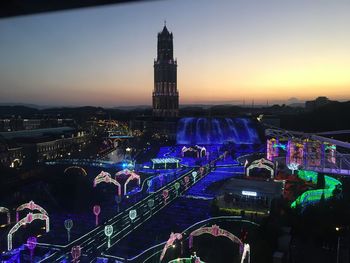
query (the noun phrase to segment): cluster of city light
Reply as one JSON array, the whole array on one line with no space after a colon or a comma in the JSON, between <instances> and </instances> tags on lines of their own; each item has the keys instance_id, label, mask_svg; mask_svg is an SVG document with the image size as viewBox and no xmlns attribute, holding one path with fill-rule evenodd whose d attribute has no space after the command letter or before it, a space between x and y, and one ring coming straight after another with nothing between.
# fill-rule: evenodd
<instances>
[{"instance_id":1,"label":"cluster of city light","mask_svg":"<svg viewBox=\"0 0 350 263\"><path fill-rule=\"evenodd\" d=\"M306 191L295 200L291 205L292 208L300 207L303 208L310 204L313 204L321 201L322 198L327 199L334 197L334 190L337 189L341 190L342 185L340 181L332 177L326 175L324 176L325 182L325 189L310 190ZM303 180L317 184L318 173L311 171L298 170L298 177Z\"/></svg>"}]
</instances>

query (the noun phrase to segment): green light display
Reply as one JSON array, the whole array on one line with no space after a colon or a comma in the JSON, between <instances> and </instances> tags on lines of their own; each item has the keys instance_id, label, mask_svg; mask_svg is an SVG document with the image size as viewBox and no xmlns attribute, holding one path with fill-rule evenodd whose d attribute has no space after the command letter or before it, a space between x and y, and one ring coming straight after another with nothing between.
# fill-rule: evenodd
<instances>
[{"instance_id":1,"label":"green light display","mask_svg":"<svg viewBox=\"0 0 350 263\"><path fill-rule=\"evenodd\" d=\"M333 193L337 186L340 190L342 185L341 182L334 178L326 175L324 176L325 182L325 189L309 190L305 192L301 195L291 204L291 208L295 208L299 206L303 208L310 204L313 204L318 202L323 198L325 200L330 198L333 197ZM317 184L318 173L313 171L309 171L299 170L298 173L298 177L303 180L306 181L314 183L312 184Z\"/></svg>"}]
</instances>

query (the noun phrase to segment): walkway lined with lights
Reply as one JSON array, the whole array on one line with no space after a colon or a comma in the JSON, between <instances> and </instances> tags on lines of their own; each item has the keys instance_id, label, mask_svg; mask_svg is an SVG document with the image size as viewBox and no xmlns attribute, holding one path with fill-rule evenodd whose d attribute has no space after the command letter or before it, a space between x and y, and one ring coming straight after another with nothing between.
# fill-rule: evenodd
<instances>
[{"instance_id":1,"label":"walkway lined with lights","mask_svg":"<svg viewBox=\"0 0 350 263\"><path fill-rule=\"evenodd\" d=\"M218 168L215 170L210 172L191 187L185 192L184 196L178 198L140 227L134 231L103 253L105 255L113 255L113 258L121 260L126 258L131 259L142 253L145 250L166 240L171 232L181 232L196 222L210 218L210 207L211 201L203 198L185 198L190 195L202 197L209 197L213 199L214 195L205 193L205 189L210 185L215 182L227 179L242 174L244 169L242 166L234 166L227 168Z\"/></svg>"},{"instance_id":2,"label":"walkway lined with lights","mask_svg":"<svg viewBox=\"0 0 350 263\"><path fill-rule=\"evenodd\" d=\"M210 201L196 199L190 200L186 198L180 197L147 222L141 227L137 229L114 246L106 251L105 254L115 255L121 258L129 258L129 259L138 255L148 248L167 240L171 232L181 232L188 227L199 221L209 218Z\"/></svg>"}]
</instances>

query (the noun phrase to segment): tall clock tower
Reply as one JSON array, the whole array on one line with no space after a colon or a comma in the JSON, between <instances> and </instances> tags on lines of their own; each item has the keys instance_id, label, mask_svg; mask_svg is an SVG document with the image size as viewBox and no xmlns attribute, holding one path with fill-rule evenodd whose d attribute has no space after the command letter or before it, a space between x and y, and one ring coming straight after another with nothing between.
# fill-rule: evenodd
<instances>
[{"instance_id":1,"label":"tall clock tower","mask_svg":"<svg viewBox=\"0 0 350 263\"><path fill-rule=\"evenodd\" d=\"M157 54L157 58L154 62L154 79L153 102L153 116L162 117L177 117L179 113L179 96L177 88L177 61L173 57L173 34L168 31L166 25L164 25L162 32L158 33Z\"/></svg>"}]
</instances>

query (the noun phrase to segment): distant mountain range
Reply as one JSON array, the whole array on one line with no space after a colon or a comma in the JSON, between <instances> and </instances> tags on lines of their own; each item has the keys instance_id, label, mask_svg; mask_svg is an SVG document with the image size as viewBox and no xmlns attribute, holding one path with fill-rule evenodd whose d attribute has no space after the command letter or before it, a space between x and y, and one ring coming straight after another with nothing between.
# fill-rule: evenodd
<instances>
[{"instance_id":1,"label":"distant mountain range","mask_svg":"<svg viewBox=\"0 0 350 263\"><path fill-rule=\"evenodd\" d=\"M69 108L79 108L86 107L103 108L99 106L92 106L84 105L86 106L68 105L42 105L26 103L0 103L0 106L8 106L12 107L15 106L19 106L31 108L41 110L46 109ZM182 104L178 107L182 108L195 107L200 107L204 109L207 109L214 106L237 106L246 108L252 106L251 102L244 105L235 101L230 102L224 101L223 102L211 103L196 103ZM105 109L134 110L149 109L153 106L149 105L132 105L128 106L118 106L102 107ZM294 107L304 107L304 102L288 101L284 104ZM254 104L254 107L258 108L262 107L266 107L278 104L282 105L284 103L279 103L270 103L269 105L265 104Z\"/></svg>"}]
</instances>

